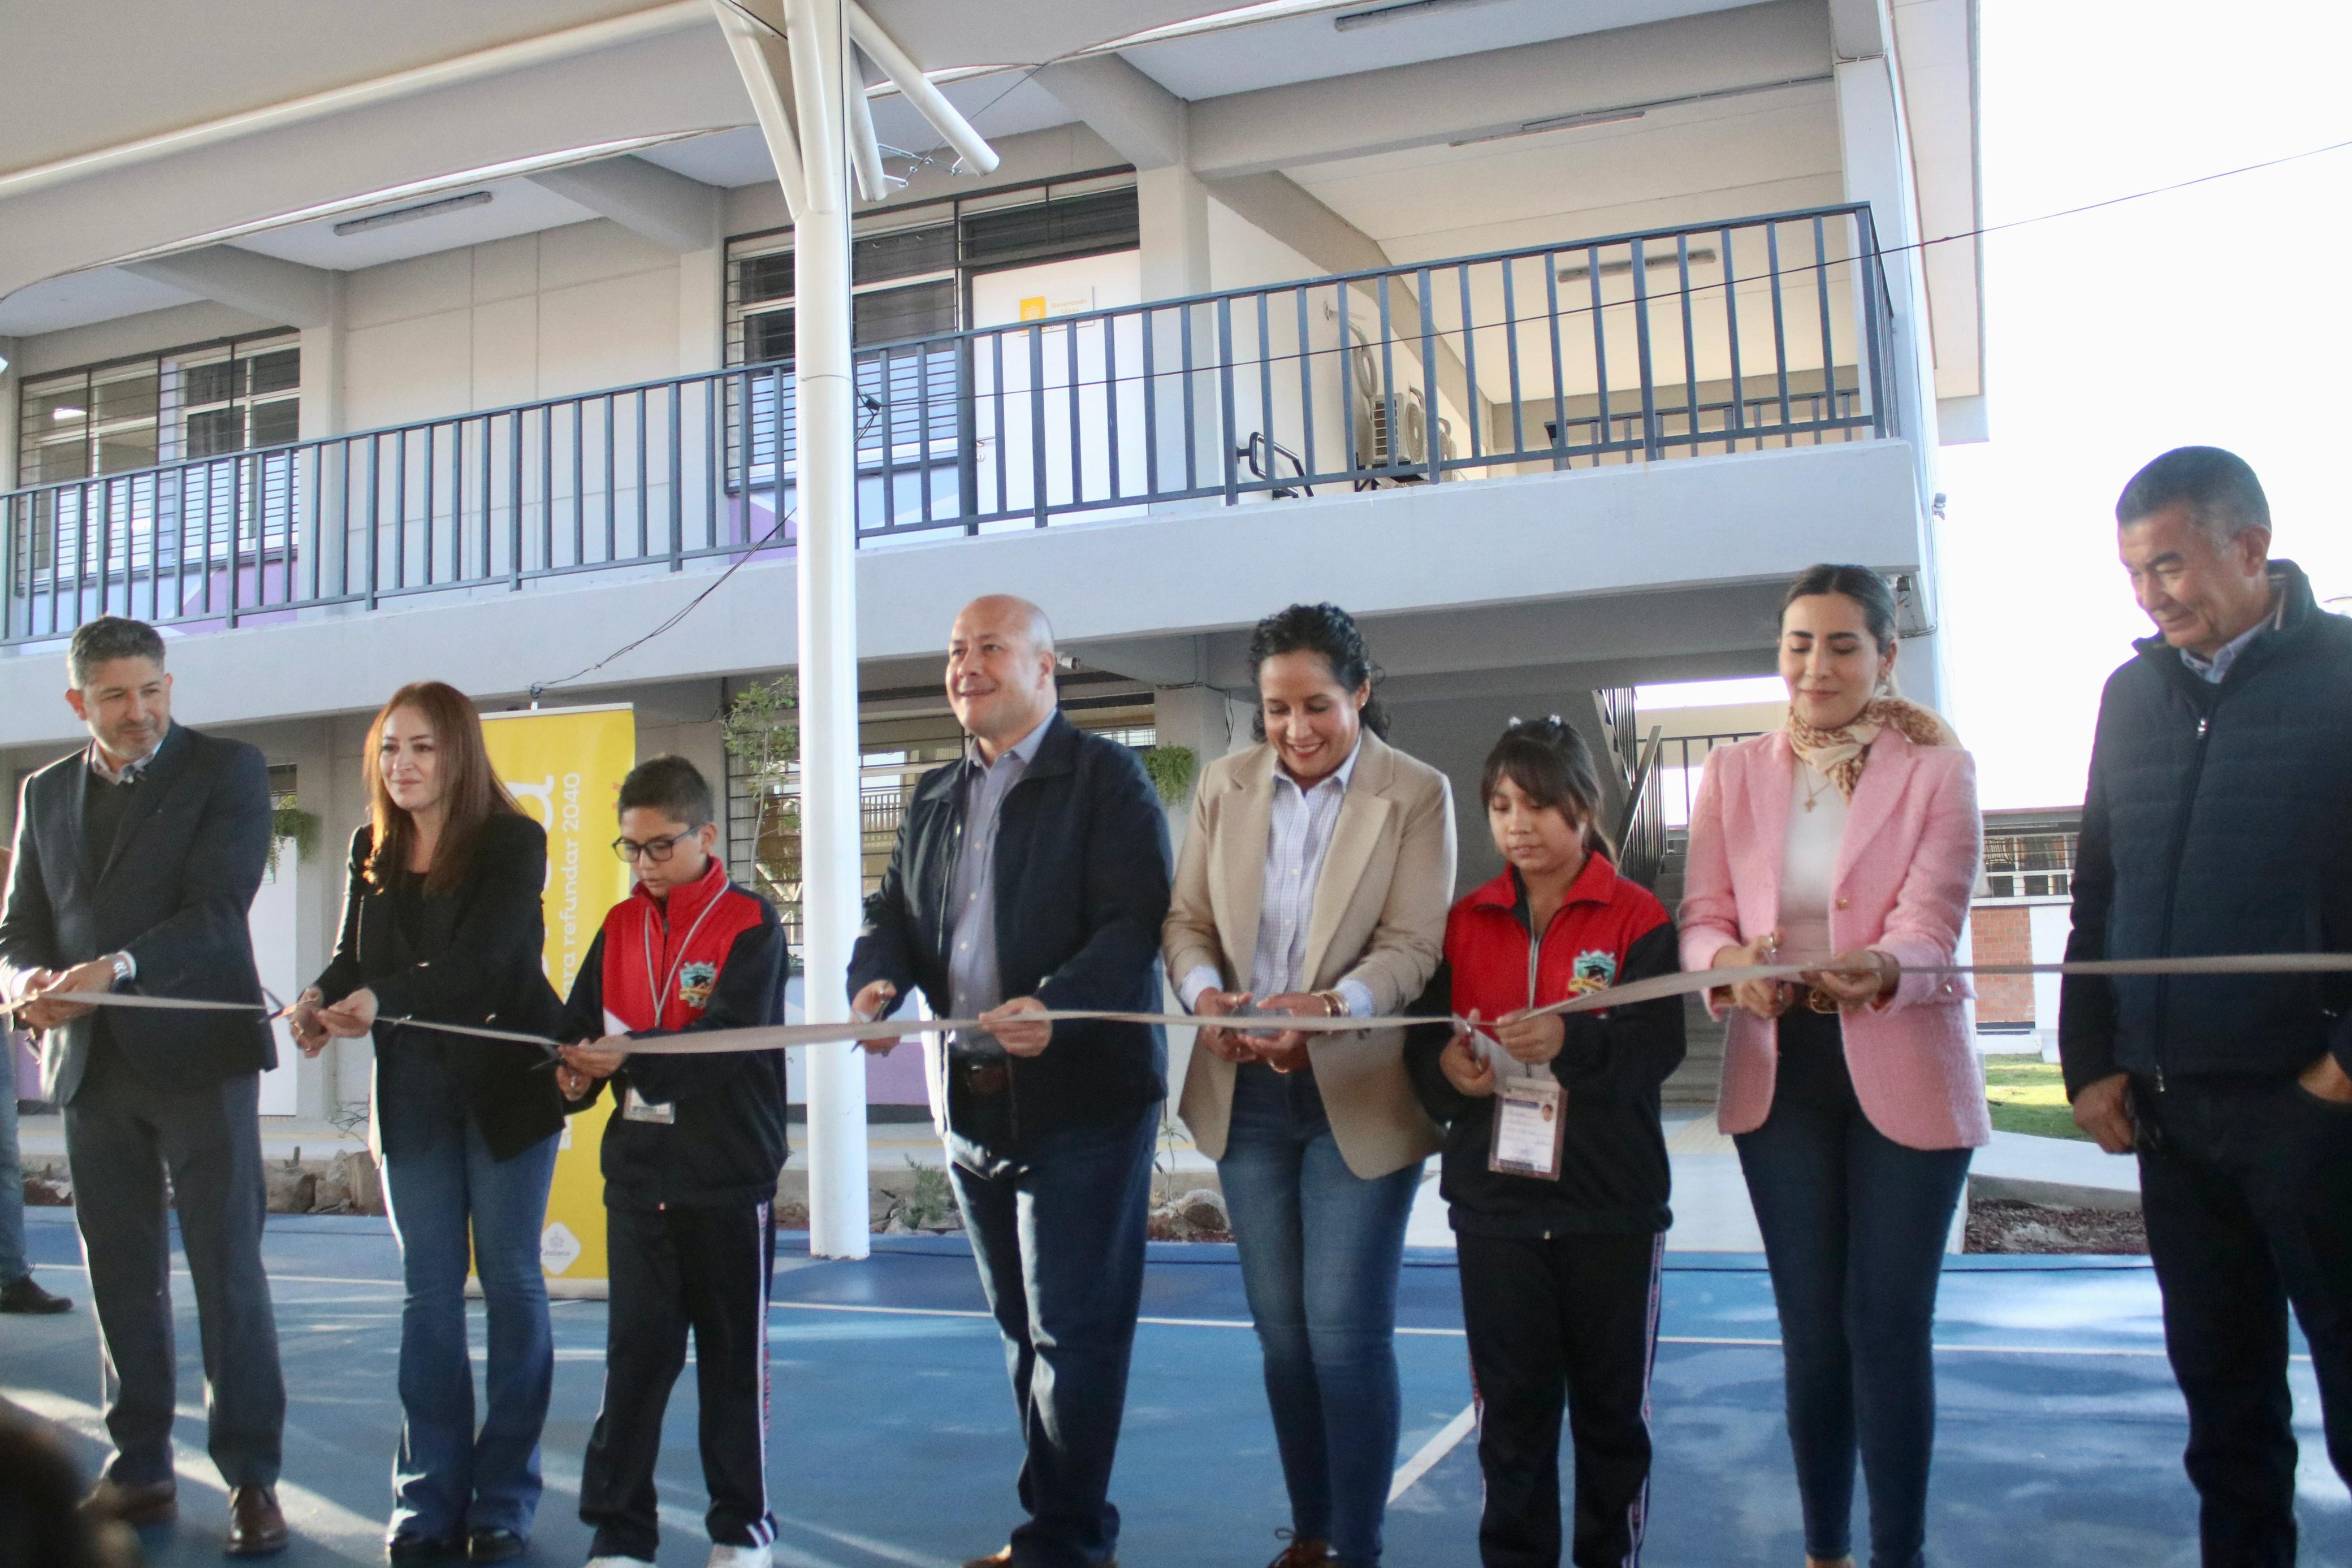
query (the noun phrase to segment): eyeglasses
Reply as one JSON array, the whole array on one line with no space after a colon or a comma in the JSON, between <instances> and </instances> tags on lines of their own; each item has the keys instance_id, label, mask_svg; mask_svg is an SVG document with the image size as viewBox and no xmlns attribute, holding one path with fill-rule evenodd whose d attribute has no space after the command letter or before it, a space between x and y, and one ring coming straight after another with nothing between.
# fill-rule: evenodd
<instances>
[{"instance_id":1,"label":"eyeglasses","mask_svg":"<svg viewBox=\"0 0 2352 1568\"><path fill-rule=\"evenodd\" d=\"M625 862L634 863L642 859L656 864L667 862L671 857L678 842L694 836L694 830L639 843L622 837L613 841L612 847L616 855Z\"/></svg>"}]
</instances>

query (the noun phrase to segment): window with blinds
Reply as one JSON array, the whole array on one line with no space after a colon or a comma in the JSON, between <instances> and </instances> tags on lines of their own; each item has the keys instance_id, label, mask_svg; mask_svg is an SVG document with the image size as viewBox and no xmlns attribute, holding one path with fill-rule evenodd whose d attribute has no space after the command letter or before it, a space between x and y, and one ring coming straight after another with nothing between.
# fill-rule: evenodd
<instances>
[{"instance_id":1,"label":"window with blinds","mask_svg":"<svg viewBox=\"0 0 2352 1568\"><path fill-rule=\"evenodd\" d=\"M953 199L866 216L852 242L853 337L860 349L950 333L961 327L965 279L974 271L1136 247L1139 221L1131 172L1085 174L1048 183ZM794 352L796 282L792 230L734 238L729 244L727 363L764 364L791 360Z\"/></svg>"},{"instance_id":2,"label":"window with blinds","mask_svg":"<svg viewBox=\"0 0 2352 1568\"><path fill-rule=\"evenodd\" d=\"M18 484L28 486L140 470L178 461L284 444L298 439L300 371L299 336L283 332L173 349L152 356L110 361L25 379L19 399Z\"/></svg>"}]
</instances>

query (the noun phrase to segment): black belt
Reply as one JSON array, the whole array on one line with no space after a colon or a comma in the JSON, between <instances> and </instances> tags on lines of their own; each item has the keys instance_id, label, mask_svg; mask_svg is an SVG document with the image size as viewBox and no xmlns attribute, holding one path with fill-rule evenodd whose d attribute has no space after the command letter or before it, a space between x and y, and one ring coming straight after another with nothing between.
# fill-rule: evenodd
<instances>
[{"instance_id":1,"label":"black belt","mask_svg":"<svg viewBox=\"0 0 2352 1568\"><path fill-rule=\"evenodd\" d=\"M1012 1079L1008 1061L1000 1058L959 1058L950 1062L951 1081L968 1094L980 1097L994 1096L1011 1088Z\"/></svg>"}]
</instances>

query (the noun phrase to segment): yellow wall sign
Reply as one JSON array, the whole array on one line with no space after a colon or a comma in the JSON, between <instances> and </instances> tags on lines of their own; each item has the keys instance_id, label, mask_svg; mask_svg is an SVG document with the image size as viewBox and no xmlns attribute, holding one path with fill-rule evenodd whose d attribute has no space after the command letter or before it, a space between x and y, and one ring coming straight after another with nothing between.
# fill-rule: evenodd
<instances>
[{"instance_id":1,"label":"yellow wall sign","mask_svg":"<svg viewBox=\"0 0 2352 1568\"><path fill-rule=\"evenodd\" d=\"M617 789L636 758L633 708L618 706L484 715L485 740L494 768L521 808L547 830L550 872L545 895L545 971L559 995L567 996L608 909L629 895L631 871L608 847L615 832ZM541 1246L542 1269L553 1285L579 1282L583 1293L599 1293L608 1272L599 1151L612 1101L608 1094L590 1110L568 1119L558 1157Z\"/></svg>"}]
</instances>

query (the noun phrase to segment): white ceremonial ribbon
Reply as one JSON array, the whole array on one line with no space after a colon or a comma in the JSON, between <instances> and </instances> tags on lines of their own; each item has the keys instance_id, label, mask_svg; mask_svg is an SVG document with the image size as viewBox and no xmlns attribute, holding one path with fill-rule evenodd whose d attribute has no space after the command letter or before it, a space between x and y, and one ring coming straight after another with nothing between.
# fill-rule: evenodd
<instances>
[{"instance_id":1,"label":"white ceremonial ribbon","mask_svg":"<svg viewBox=\"0 0 2352 1568\"><path fill-rule=\"evenodd\" d=\"M2079 975L2109 977L2352 973L2352 953L2296 953L2017 964L1906 966L1906 972L1940 976ZM900 1040L925 1033L980 1030L979 1019L909 1019L902 1020L845 1021L693 1031L632 1040L631 1054L705 1054L784 1050L827 1044ZM1050 1009L1014 1016L1023 1020L1055 1023L1101 1021L1188 1028L1220 1027L1338 1035L1449 1022L1442 1016L1348 1017L1260 1015L1209 1019L1196 1015L1099 1009ZM1826 960L1670 973L1582 994L1528 1012L1528 1016L1591 1012L1759 981L1788 981L1832 970ZM242 1011L280 1018L289 1010L267 1004L171 998L128 993L50 992L37 999L140 1009ZM533 1033L400 1016L379 1018L379 1023L555 1050L566 1042ZM1 1018L31 1004L29 1000L0 1007ZM1451 1020L1460 1030L1471 1027L1458 1017Z\"/></svg>"}]
</instances>

